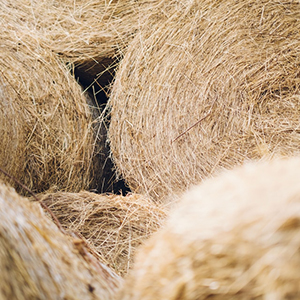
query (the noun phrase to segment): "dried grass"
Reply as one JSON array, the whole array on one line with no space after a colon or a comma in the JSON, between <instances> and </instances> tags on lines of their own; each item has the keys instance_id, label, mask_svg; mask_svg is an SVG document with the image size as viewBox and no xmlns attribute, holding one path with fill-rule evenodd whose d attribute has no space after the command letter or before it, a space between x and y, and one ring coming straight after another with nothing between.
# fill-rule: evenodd
<instances>
[{"instance_id":1,"label":"dried grass","mask_svg":"<svg viewBox=\"0 0 300 300\"><path fill-rule=\"evenodd\" d=\"M18 126L18 124L25 124L24 116L18 112L19 108L15 101L9 101L9 95L13 94L14 92L12 87L5 84L0 73L0 135L1 139L0 156L1 166L4 170L8 170L11 175L18 180L22 179L21 178L22 172L22 168L25 164L25 156L20 154L20 149L25 149L26 143L26 136L25 132L22 127ZM14 184L7 177L5 181ZM0 178L3 178L3 174L1 174Z\"/></svg>"},{"instance_id":2,"label":"dried grass","mask_svg":"<svg viewBox=\"0 0 300 300\"><path fill-rule=\"evenodd\" d=\"M45 136L47 131L56 136L60 120L53 119L47 108L43 108L51 121L51 127L47 120L42 126L41 132L37 133L35 129L36 120L29 120L31 124L24 130L18 125L16 120L1 120L0 124L4 124L0 133L6 136L5 145L0 152L2 166L18 179L23 180L23 170L27 168L28 162L28 158L22 156L25 143L35 144L30 160L34 162L35 166L30 168L25 183L31 188L38 192L45 190L44 183L48 182L47 189L52 185L58 185L57 189L72 191L77 191L88 188L96 188L100 190L105 186L103 173L110 172L109 168L106 164L108 150L104 144L106 139L106 125L102 120L102 114L94 129L98 137L93 150L96 155L91 163L90 146L91 142L82 119L82 112L89 114L81 104L83 96L79 94L79 87L75 87L74 79L65 73L70 72L74 73L74 67L83 84L92 85L94 89L94 98L99 91L108 91L107 84L114 74L114 70L119 60L123 55L127 45L142 22L143 17L147 10L153 7L157 0L144 1L104 0L99 1L91 0L40 1L34 0L1 0L0 23L2 29L1 36L1 50L0 83L7 91L0 92L1 100L5 92L8 99L22 98L19 102L28 97L41 98L52 97L60 101L62 108L49 100L49 105L54 112L57 107L61 113L79 111L78 120L67 120L67 126L73 127L75 132L69 132L69 128L64 136L66 147L75 149L62 164L60 154L65 152L60 141L56 142ZM40 109L33 108L26 117L22 111L19 115L18 124L24 124L28 119L41 114ZM0 106L2 115L9 114L14 118L15 110L19 110L17 102L14 109ZM90 166L86 164L87 159L94 168L91 185L87 184L90 180L85 178L85 172L89 172ZM98 117L102 108L94 107L93 111L94 117ZM53 152L58 156L57 161L52 161L55 170L50 168L49 161L54 159ZM28 130L35 136L39 135L39 139L33 142L28 140L31 136ZM81 180L76 182L76 187L71 183L76 173ZM79 108L68 104L70 97ZM44 182L39 184L31 176L40 176L39 181ZM77 126L80 131L79 136L85 141L78 141L77 132ZM51 178L50 182L43 173L48 167L47 173ZM90 106L98 106L94 101L87 100ZM45 148L51 147L49 155L45 156ZM72 159L75 170L68 170ZM24 74L17 75L20 64ZM65 70L62 64L68 64L69 71ZM37 147L41 147L42 154L35 151ZM59 182L53 182L55 176ZM59 168L62 173L55 173ZM87 145L85 150L82 144ZM32 175L33 169L36 174ZM15 153L14 157L11 152Z\"/></svg>"},{"instance_id":3,"label":"dried grass","mask_svg":"<svg viewBox=\"0 0 300 300\"><path fill-rule=\"evenodd\" d=\"M138 252L135 264L118 298L124 300L147 299L181 300L204 299L237 299L241 300L256 299L271 299L275 300L286 299L295 300L300 298L299 274L300 260L299 248L300 242L300 187L299 183L300 171L300 157L266 163L249 164L215 178L206 181L186 194L166 222L164 228L152 236Z\"/></svg>"},{"instance_id":4,"label":"dried grass","mask_svg":"<svg viewBox=\"0 0 300 300\"><path fill-rule=\"evenodd\" d=\"M0 107L1 113L0 117L1 137L0 166L35 192L41 192L51 188L72 191L78 191L89 186L94 170L91 162L95 146L95 137L92 127L92 118L86 99L77 83L68 70L51 50L45 49L40 46L40 42L33 31L26 31L24 27L9 22L1 29L0 62Z\"/></svg>"},{"instance_id":5,"label":"dried grass","mask_svg":"<svg viewBox=\"0 0 300 300\"><path fill-rule=\"evenodd\" d=\"M143 19L144 12L153 7L157 0L144 1L128 0L87 0L66 0L62 1L52 0L31 0L2 0L2 9L1 16L4 23L8 19L13 18L15 22L31 30L36 32L45 48L49 48L59 55L67 62L77 64L87 74L91 76L100 77L107 71L112 72L119 58L122 57L124 51Z\"/></svg>"},{"instance_id":6,"label":"dried grass","mask_svg":"<svg viewBox=\"0 0 300 300\"><path fill-rule=\"evenodd\" d=\"M12 189L0 184L0 283L0 299L16 299L20 300L37 299L98 299L105 300L114 299L114 296L122 281L116 274L89 254L80 240L71 240L60 232L52 222L45 216L38 203L31 203L26 199L21 197Z\"/></svg>"},{"instance_id":7,"label":"dried grass","mask_svg":"<svg viewBox=\"0 0 300 300\"><path fill-rule=\"evenodd\" d=\"M122 275L126 274L131 267L134 254L139 245L156 231L162 224L166 215L166 209L161 205L157 205L142 195L132 194L125 197L117 195L100 195L83 191L79 193L59 193L47 194L39 196L40 200L48 206L62 225L64 229L70 232L74 232L85 238L92 249L99 254L99 259L118 273Z\"/></svg>"},{"instance_id":8,"label":"dried grass","mask_svg":"<svg viewBox=\"0 0 300 300\"><path fill-rule=\"evenodd\" d=\"M109 133L110 144L114 161L133 192L148 194L155 199L164 199L166 195L179 193L224 169L229 169L249 159L257 159L269 156L284 156L299 152L300 136L300 96L299 92L300 80L300 22L300 3L296 1L241 1L223 0L219 1L183 1L184 9L172 11L167 15L158 10L154 9L147 25L142 28L130 45L120 66L113 86L110 100L111 112L111 123Z\"/></svg>"}]
</instances>

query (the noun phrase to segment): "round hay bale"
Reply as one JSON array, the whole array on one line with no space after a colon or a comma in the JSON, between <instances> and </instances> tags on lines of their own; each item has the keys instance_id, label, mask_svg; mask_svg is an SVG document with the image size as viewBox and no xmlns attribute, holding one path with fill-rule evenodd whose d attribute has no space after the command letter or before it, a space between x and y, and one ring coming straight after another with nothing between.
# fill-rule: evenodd
<instances>
[{"instance_id":1,"label":"round hay bale","mask_svg":"<svg viewBox=\"0 0 300 300\"><path fill-rule=\"evenodd\" d=\"M0 270L0 299L16 299L20 300L35 299L96 299L107 300L114 299L114 296L122 281L116 274L89 254L80 240L71 240L59 231L57 227L43 214L39 204L30 202L26 199L21 197L12 189L0 183Z\"/></svg>"},{"instance_id":2,"label":"round hay bale","mask_svg":"<svg viewBox=\"0 0 300 300\"><path fill-rule=\"evenodd\" d=\"M2 31L1 35L0 58L0 108L1 112L0 119L1 135L0 167L18 179L29 188L36 192L41 192L54 187L60 190L79 191L89 186L92 175L96 172L91 163L95 147L95 137L92 127L92 117L85 97L80 87L67 69L52 51L40 47L39 40L34 38L34 32L26 31L24 26L19 32L16 27L11 28L7 25Z\"/></svg>"},{"instance_id":3,"label":"round hay bale","mask_svg":"<svg viewBox=\"0 0 300 300\"><path fill-rule=\"evenodd\" d=\"M55 193L40 195L39 199L48 206L66 231L70 232L74 232L85 238L92 249L99 254L99 258L107 265L116 271L119 275L125 275L131 267L134 254L139 245L156 231L162 224L166 216L166 209L161 205L157 205L142 195L132 194L125 197L117 195L101 195L83 191L79 193Z\"/></svg>"},{"instance_id":4,"label":"round hay bale","mask_svg":"<svg viewBox=\"0 0 300 300\"><path fill-rule=\"evenodd\" d=\"M249 164L227 172L220 176L206 181L186 194L166 222L165 227L152 236L140 250L137 255L135 265L117 299L144 299L186 300L219 299L291 299L295 300L300 298L299 279L300 255L299 251L300 239L300 187L299 183L300 169L300 158L290 159L258 164Z\"/></svg>"},{"instance_id":5,"label":"round hay bale","mask_svg":"<svg viewBox=\"0 0 300 300\"><path fill-rule=\"evenodd\" d=\"M133 192L148 194L155 199L163 199L169 194L180 193L190 186L198 183L222 169L231 168L249 159L259 159L265 156L277 156L295 154L299 152L300 133L300 75L299 71L300 59L300 3L293 1L280 2L247 0L241 1L222 0L223 1L186 1L186 9L176 11L168 16L156 18L157 23L154 28L145 25L132 41L120 66L113 86L110 100L111 114L111 123L109 131L110 145L114 162Z\"/></svg>"}]
</instances>

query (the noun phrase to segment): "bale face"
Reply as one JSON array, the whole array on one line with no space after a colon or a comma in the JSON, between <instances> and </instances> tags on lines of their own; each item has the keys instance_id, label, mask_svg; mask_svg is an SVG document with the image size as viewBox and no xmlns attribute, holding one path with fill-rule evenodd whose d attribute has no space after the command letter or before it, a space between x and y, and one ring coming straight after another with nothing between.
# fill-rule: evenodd
<instances>
[{"instance_id":1,"label":"bale face","mask_svg":"<svg viewBox=\"0 0 300 300\"><path fill-rule=\"evenodd\" d=\"M170 194L178 193L225 168L231 168L249 159L257 159L267 156L288 155L299 152L299 129L300 101L299 94L300 78L299 73L300 25L298 21L300 16L300 6L299 2L241 1L222 0L217 2L209 1L190 1L186 8L158 19L155 28L148 26L143 27L130 45L120 66L113 86L110 100L111 114L111 123L109 135L113 158L118 168L134 192L150 194L154 199L161 199Z\"/></svg>"},{"instance_id":2,"label":"bale face","mask_svg":"<svg viewBox=\"0 0 300 300\"><path fill-rule=\"evenodd\" d=\"M166 215L166 210L162 205L158 205L141 195L132 194L125 197L114 195L96 195L95 193L83 192L77 193L52 193L39 196L40 200L48 206L66 231L76 233L85 238L92 249L99 254L99 259L114 270L121 275L125 275L132 266L132 262L136 249L158 229L162 224Z\"/></svg>"},{"instance_id":3,"label":"bale face","mask_svg":"<svg viewBox=\"0 0 300 300\"><path fill-rule=\"evenodd\" d=\"M112 271L92 257L79 241L71 240L60 232L56 227L43 213L39 205L17 195L14 190L1 183L0 188L0 267L1 271L0 278L0 299L85 299L114 299L115 294L121 283L121 279Z\"/></svg>"},{"instance_id":4,"label":"bale face","mask_svg":"<svg viewBox=\"0 0 300 300\"><path fill-rule=\"evenodd\" d=\"M300 220L300 188L299 184L300 168L300 158L285 159L267 163L249 164L206 181L186 194L168 219L163 229L152 236L138 253L134 267L118 299L164 299L168 300L183 299L290 299L300 299L299 275L300 257L299 252L300 236L299 232Z\"/></svg>"},{"instance_id":5,"label":"bale face","mask_svg":"<svg viewBox=\"0 0 300 300\"><path fill-rule=\"evenodd\" d=\"M92 118L85 98L80 87L67 69L52 51L41 48L38 40L34 36L34 32L29 31L24 27L12 27L16 24L10 22L4 27L1 36L0 59L0 91L1 102L0 106L1 112L0 120L2 136L1 137L0 166L35 192L41 192L53 187L61 190L78 191L89 186L92 172L91 160L93 156L95 138L92 128Z\"/></svg>"}]
</instances>

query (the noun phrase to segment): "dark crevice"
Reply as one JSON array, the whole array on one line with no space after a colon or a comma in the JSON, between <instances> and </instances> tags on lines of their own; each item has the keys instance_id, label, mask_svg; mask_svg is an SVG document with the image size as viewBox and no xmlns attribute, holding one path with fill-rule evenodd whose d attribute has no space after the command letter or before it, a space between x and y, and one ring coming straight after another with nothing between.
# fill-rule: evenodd
<instances>
[{"instance_id":1,"label":"dark crevice","mask_svg":"<svg viewBox=\"0 0 300 300\"><path fill-rule=\"evenodd\" d=\"M106 58L108 59L102 59L101 63L94 60L91 60L79 65L75 65L74 71L74 75L76 79L88 96L90 106L93 113L93 117L96 119L100 114L105 113L105 110L108 99L108 87L115 75L114 68L114 60ZM107 129L109 126L109 118L106 114L105 118L106 122L100 124L96 122L94 130L98 133L98 147L93 161L94 169L98 170L96 175L95 173L89 190L99 193L112 193L126 195L130 190L123 179L119 179L116 173L114 165L110 157L110 151L109 144L106 142L107 138Z\"/></svg>"}]
</instances>

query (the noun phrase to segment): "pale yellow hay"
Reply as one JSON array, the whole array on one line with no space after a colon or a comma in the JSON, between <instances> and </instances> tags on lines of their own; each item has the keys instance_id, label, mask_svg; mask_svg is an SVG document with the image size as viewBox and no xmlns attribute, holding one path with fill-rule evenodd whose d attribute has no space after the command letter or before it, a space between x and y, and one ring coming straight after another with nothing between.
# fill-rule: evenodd
<instances>
[{"instance_id":1,"label":"pale yellow hay","mask_svg":"<svg viewBox=\"0 0 300 300\"><path fill-rule=\"evenodd\" d=\"M99 259L103 261L118 273L122 275L126 274L131 267L134 255L137 248L159 228L160 228L166 216L166 209L161 205L156 204L144 196L135 194L131 194L125 197L118 195L100 195L83 191L79 193L55 193L40 195L39 199L48 206L60 222L64 229L71 233L78 234L86 239L92 249L99 255Z\"/></svg>"},{"instance_id":2,"label":"pale yellow hay","mask_svg":"<svg viewBox=\"0 0 300 300\"><path fill-rule=\"evenodd\" d=\"M300 242L300 187L299 183L300 173L300 158L289 159L257 164L253 163L227 172L220 176L206 181L185 194L166 222L165 227L152 236L138 253L134 267L118 299L129 300L141 299L188 300L201 299L244 300L280 300L285 299L296 300L300 298L299 274L300 260L299 248Z\"/></svg>"},{"instance_id":3,"label":"pale yellow hay","mask_svg":"<svg viewBox=\"0 0 300 300\"><path fill-rule=\"evenodd\" d=\"M92 257L78 239L73 240L61 233L58 229L43 213L38 203L30 203L28 199L20 197L13 189L0 184L0 270L0 299L16 299L20 300L37 299L90 299L113 300L116 292L123 281L115 273Z\"/></svg>"},{"instance_id":4,"label":"pale yellow hay","mask_svg":"<svg viewBox=\"0 0 300 300\"><path fill-rule=\"evenodd\" d=\"M272 156L284 156L299 152L300 136L300 95L299 91L300 79L299 73L300 59L300 5L299 1L276 2L267 0L259 1L246 0L242 1L224 0L220 1L183 1L180 9L174 0L168 10L153 9L148 21L140 30L130 45L120 66L113 86L110 100L111 114L111 123L109 134L112 155L119 171L127 181L132 191L147 194L159 201L170 195L183 192L190 186L198 183L225 168L230 169L246 160Z\"/></svg>"},{"instance_id":5,"label":"pale yellow hay","mask_svg":"<svg viewBox=\"0 0 300 300\"><path fill-rule=\"evenodd\" d=\"M0 110L1 138L0 167L18 179L29 188L37 192L41 192L53 187L60 190L78 191L89 186L92 175L96 172L93 168L92 161L95 148L95 134L92 127L92 117L86 99L80 87L64 65L51 50L40 47L39 40L33 36L34 32L28 31L22 31L25 27L12 27L6 26L1 28L0 63ZM15 182L11 181L17 189L21 189ZM0 178L6 179L1 172Z\"/></svg>"}]
</instances>

